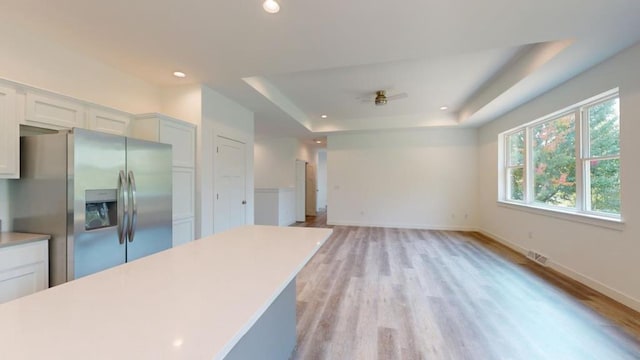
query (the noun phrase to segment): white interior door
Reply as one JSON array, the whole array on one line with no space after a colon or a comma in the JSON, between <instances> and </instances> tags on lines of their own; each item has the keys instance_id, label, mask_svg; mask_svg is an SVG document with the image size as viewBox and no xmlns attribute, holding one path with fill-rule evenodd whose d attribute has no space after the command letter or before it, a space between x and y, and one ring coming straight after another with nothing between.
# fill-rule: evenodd
<instances>
[{"instance_id":1,"label":"white interior door","mask_svg":"<svg viewBox=\"0 0 640 360\"><path fill-rule=\"evenodd\" d=\"M316 165L307 163L306 168L306 216L316 216L317 202L317 178Z\"/></svg>"},{"instance_id":2,"label":"white interior door","mask_svg":"<svg viewBox=\"0 0 640 360\"><path fill-rule=\"evenodd\" d=\"M216 181L215 179L216 193L214 211L214 232L220 232L228 229L246 224L246 180L245 157L245 144L241 142L221 137L217 137L216 160Z\"/></svg>"},{"instance_id":3,"label":"white interior door","mask_svg":"<svg viewBox=\"0 0 640 360\"><path fill-rule=\"evenodd\" d=\"M296 169L295 167L296 175L296 208L295 217L296 221L300 222L304 222L306 219L305 213L306 187L306 162L303 160L296 160Z\"/></svg>"}]
</instances>

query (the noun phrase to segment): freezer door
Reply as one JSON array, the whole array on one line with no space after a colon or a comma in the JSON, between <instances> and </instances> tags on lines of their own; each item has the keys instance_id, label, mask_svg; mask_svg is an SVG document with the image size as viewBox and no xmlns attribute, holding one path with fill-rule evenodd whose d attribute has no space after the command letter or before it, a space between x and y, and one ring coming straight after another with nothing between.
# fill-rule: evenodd
<instances>
[{"instance_id":1,"label":"freezer door","mask_svg":"<svg viewBox=\"0 0 640 360\"><path fill-rule=\"evenodd\" d=\"M69 202L72 206L73 222L73 231L69 233L67 243L69 255L69 280L88 275L126 262L126 246L118 231L123 225L124 215L126 184L121 183L125 180L126 160L126 139L122 137L80 129L75 129L69 137L69 188L73 196Z\"/></svg>"},{"instance_id":2,"label":"freezer door","mask_svg":"<svg viewBox=\"0 0 640 360\"><path fill-rule=\"evenodd\" d=\"M157 143L127 138L127 173L130 198L129 211L131 224L127 241L127 261L131 261L171 247L172 243L172 154L171 145Z\"/></svg>"}]
</instances>

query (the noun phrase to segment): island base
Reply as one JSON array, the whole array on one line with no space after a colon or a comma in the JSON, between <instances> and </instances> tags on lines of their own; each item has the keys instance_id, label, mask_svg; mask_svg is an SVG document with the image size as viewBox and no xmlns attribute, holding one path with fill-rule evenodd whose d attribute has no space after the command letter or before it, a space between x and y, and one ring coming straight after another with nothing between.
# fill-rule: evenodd
<instances>
[{"instance_id":1,"label":"island base","mask_svg":"<svg viewBox=\"0 0 640 360\"><path fill-rule=\"evenodd\" d=\"M285 288L282 292L267 309L264 313L224 358L226 360L242 360L251 359L274 360L286 360L291 358L296 346L296 282L295 277Z\"/></svg>"}]
</instances>

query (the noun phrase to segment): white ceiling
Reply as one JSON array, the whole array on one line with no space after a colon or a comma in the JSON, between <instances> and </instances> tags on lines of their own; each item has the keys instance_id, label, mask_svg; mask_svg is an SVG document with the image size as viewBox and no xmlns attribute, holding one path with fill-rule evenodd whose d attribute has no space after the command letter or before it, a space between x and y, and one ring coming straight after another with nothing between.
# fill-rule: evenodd
<instances>
[{"instance_id":1,"label":"white ceiling","mask_svg":"<svg viewBox=\"0 0 640 360\"><path fill-rule=\"evenodd\" d=\"M438 0L408 0L393 2L362 0L280 0L282 12L271 16L262 10L261 0L118 0L100 1L0 0L0 20L11 21L158 85L167 86L181 82L170 75L178 68L189 75L188 81L204 83L256 112L256 136L293 136L310 138L337 131L436 126L475 126L500 115L640 40L640 0ZM408 93L408 97L379 108L357 99L380 89ZM442 105L451 107L446 113L437 109ZM326 121L318 118L323 112L330 116Z\"/></svg>"}]
</instances>

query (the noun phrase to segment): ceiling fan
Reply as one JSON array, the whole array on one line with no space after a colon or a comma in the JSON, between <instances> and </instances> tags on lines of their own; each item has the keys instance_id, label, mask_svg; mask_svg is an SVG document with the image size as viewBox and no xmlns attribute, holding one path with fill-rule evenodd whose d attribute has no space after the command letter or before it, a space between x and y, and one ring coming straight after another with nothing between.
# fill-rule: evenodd
<instances>
[{"instance_id":1,"label":"ceiling fan","mask_svg":"<svg viewBox=\"0 0 640 360\"><path fill-rule=\"evenodd\" d=\"M403 99L408 97L408 93L400 93L388 96L386 94L386 90L379 90L375 92L375 98L371 99L370 97L362 98L362 101L368 103L373 102L377 106L385 105L389 101Z\"/></svg>"}]
</instances>

